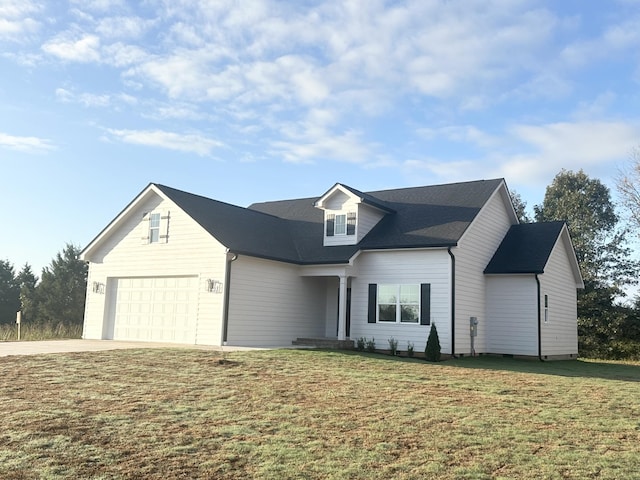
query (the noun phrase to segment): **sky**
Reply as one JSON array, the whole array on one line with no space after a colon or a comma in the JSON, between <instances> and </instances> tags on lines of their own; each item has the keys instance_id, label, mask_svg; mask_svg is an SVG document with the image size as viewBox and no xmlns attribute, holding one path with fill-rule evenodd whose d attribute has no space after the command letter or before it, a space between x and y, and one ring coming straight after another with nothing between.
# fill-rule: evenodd
<instances>
[{"instance_id":1,"label":"sky","mask_svg":"<svg viewBox=\"0 0 640 480\"><path fill-rule=\"evenodd\" d=\"M151 181L241 206L261 201L320 196L337 182L366 191L502 177L531 207L543 201L545 188L562 169L583 171L609 185L615 198L615 178L640 141L640 0L436 0L392 1L370 0L200 0L70 0L66 1L0 0L0 259L10 260L18 270L28 261L37 275L68 242L83 248Z\"/></svg>"}]
</instances>

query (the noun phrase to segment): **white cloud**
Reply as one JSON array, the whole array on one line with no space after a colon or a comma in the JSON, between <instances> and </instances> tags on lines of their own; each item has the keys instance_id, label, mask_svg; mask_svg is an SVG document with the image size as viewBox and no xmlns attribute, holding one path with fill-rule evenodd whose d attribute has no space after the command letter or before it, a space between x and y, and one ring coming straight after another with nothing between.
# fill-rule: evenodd
<instances>
[{"instance_id":1,"label":"white cloud","mask_svg":"<svg viewBox=\"0 0 640 480\"><path fill-rule=\"evenodd\" d=\"M614 175L612 165L626 158L640 137L640 125L618 122L593 122L559 123L540 125L516 125L510 130L513 137L529 146L532 152L518 154L506 161L501 168L504 176L523 184L529 184L542 181L547 181L563 168L571 170L583 169L600 172L606 176Z\"/></svg>"},{"instance_id":2,"label":"white cloud","mask_svg":"<svg viewBox=\"0 0 640 480\"><path fill-rule=\"evenodd\" d=\"M490 148L496 146L499 142L498 138L483 131L472 125L454 125L450 126L435 128L430 128L426 127L418 129L417 133L428 140L433 140L443 138L450 141L473 144L483 148Z\"/></svg>"},{"instance_id":3,"label":"white cloud","mask_svg":"<svg viewBox=\"0 0 640 480\"><path fill-rule=\"evenodd\" d=\"M33 17L43 9L38 3L27 0L3 0L0 3L0 40L9 40L17 42L21 42L39 30L42 23Z\"/></svg>"},{"instance_id":4,"label":"white cloud","mask_svg":"<svg viewBox=\"0 0 640 480\"><path fill-rule=\"evenodd\" d=\"M99 49L100 45L100 40L98 36L84 33L80 35L75 35L63 34L45 43L42 48L45 52L66 61L71 61L83 63L99 61L100 57Z\"/></svg>"},{"instance_id":5,"label":"white cloud","mask_svg":"<svg viewBox=\"0 0 640 480\"><path fill-rule=\"evenodd\" d=\"M329 160L362 164L371 159L371 147L362 140L360 132L351 130L341 134L335 134L328 132L324 134L317 132L311 135L291 141L272 141L273 153L288 162L295 163L313 163L319 160Z\"/></svg>"},{"instance_id":6,"label":"white cloud","mask_svg":"<svg viewBox=\"0 0 640 480\"><path fill-rule=\"evenodd\" d=\"M137 17L117 16L119 17L109 17L99 20L95 30L99 34L104 38L123 38L134 39L138 38L153 25L154 21L144 19Z\"/></svg>"},{"instance_id":7,"label":"white cloud","mask_svg":"<svg viewBox=\"0 0 640 480\"><path fill-rule=\"evenodd\" d=\"M55 149L54 145L47 139L30 136L14 136L0 132L0 148L4 148L29 153L41 153Z\"/></svg>"},{"instance_id":8,"label":"white cloud","mask_svg":"<svg viewBox=\"0 0 640 480\"><path fill-rule=\"evenodd\" d=\"M182 134L159 130L128 130L106 129L111 138L127 143L161 148L178 151L186 153L194 153L200 156L209 156L215 148L223 146L224 145L220 142L198 134Z\"/></svg>"}]
</instances>

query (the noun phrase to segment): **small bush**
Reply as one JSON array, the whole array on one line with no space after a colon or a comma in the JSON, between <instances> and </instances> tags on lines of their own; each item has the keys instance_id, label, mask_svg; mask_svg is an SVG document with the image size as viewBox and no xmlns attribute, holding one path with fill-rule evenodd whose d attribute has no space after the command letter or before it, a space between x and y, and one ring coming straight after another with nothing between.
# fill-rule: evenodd
<instances>
[{"instance_id":1,"label":"small bush","mask_svg":"<svg viewBox=\"0 0 640 480\"><path fill-rule=\"evenodd\" d=\"M394 356L397 355L398 351L398 341L393 337L387 340L389 344L390 354Z\"/></svg>"},{"instance_id":2,"label":"small bush","mask_svg":"<svg viewBox=\"0 0 640 480\"><path fill-rule=\"evenodd\" d=\"M362 337L359 337L356 342L356 347L358 351L364 351L366 342L366 338Z\"/></svg>"},{"instance_id":3,"label":"small bush","mask_svg":"<svg viewBox=\"0 0 640 480\"><path fill-rule=\"evenodd\" d=\"M375 350L375 338L370 339L372 340L366 340L366 350L369 352L374 352Z\"/></svg>"},{"instance_id":4,"label":"small bush","mask_svg":"<svg viewBox=\"0 0 640 480\"><path fill-rule=\"evenodd\" d=\"M436 362L440 361L441 355L441 348L437 331L435 323L431 327L427 342L425 349L425 360L429 361Z\"/></svg>"},{"instance_id":5,"label":"small bush","mask_svg":"<svg viewBox=\"0 0 640 480\"><path fill-rule=\"evenodd\" d=\"M413 357L414 355L414 344L410 341L408 341L407 344L407 354L409 357Z\"/></svg>"}]
</instances>

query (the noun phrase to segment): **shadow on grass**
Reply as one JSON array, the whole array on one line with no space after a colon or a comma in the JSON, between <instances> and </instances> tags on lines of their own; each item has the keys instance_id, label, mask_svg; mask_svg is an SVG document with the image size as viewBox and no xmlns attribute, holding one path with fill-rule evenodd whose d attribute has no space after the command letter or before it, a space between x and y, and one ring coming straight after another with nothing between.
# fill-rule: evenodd
<instances>
[{"instance_id":1,"label":"shadow on grass","mask_svg":"<svg viewBox=\"0 0 640 480\"><path fill-rule=\"evenodd\" d=\"M619 381L640 382L640 364L632 364L594 360L571 360L542 362L538 360L527 360L496 356L488 356L468 357L445 360L437 363L427 362L419 358L394 357L386 354L353 351L338 351L347 355L354 355L388 361L399 362L415 362L423 364L439 365L452 367L506 371L546 375L552 375L568 377L595 378Z\"/></svg>"}]
</instances>

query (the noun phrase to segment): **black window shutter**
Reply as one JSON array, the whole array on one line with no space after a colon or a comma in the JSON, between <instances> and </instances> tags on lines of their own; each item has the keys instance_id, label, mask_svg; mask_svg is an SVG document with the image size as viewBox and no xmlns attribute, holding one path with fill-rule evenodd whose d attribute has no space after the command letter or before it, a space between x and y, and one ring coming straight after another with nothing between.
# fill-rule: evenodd
<instances>
[{"instance_id":1,"label":"black window shutter","mask_svg":"<svg viewBox=\"0 0 640 480\"><path fill-rule=\"evenodd\" d=\"M420 298L421 304L420 325L430 325L430 288L431 284L421 284L421 289Z\"/></svg>"},{"instance_id":2,"label":"black window shutter","mask_svg":"<svg viewBox=\"0 0 640 480\"><path fill-rule=\"evenodd\" d=\"M327 214L326 229L326 236L334 236L334 232L335 214Z\"/></svg>"},{"instance_id":3,"label":"black window shutter","mask_svg":"<svg viewBox=\"0 0 640 480\"><path fill-rule=\"evenodd\" d=\"M377 305L377 284L369 284L368 297L368 323L376 323Z\"/></svg>"},{"instance_id":4,"label":"black window shutter","mask_svg":"<svg viewBox=\"0 0 640 480\"><path fill-rule=\"evenodd\" d=\"M355 235L356 223L356 212L348 212L347 217L347 235Z\"/></svg>"}]
</instances>

